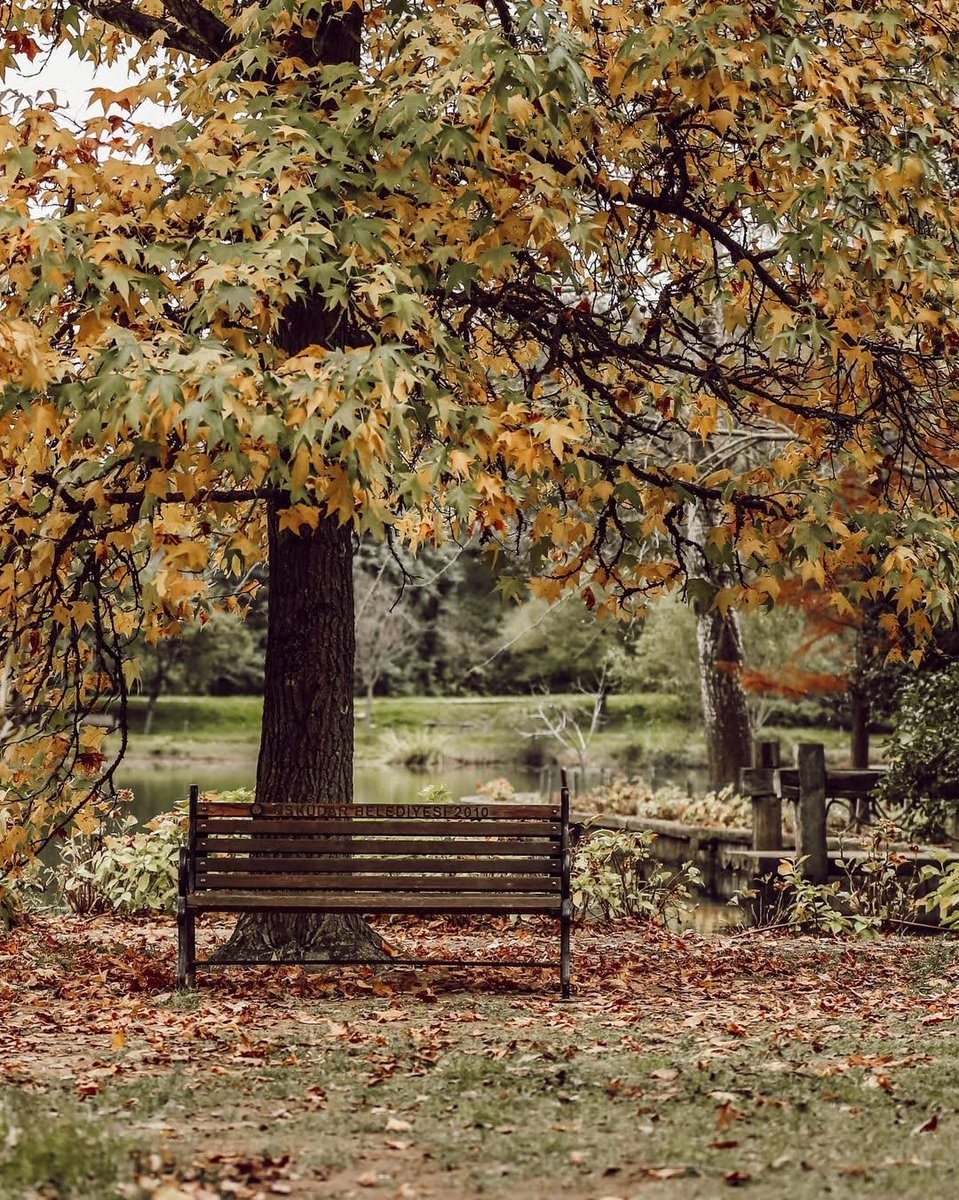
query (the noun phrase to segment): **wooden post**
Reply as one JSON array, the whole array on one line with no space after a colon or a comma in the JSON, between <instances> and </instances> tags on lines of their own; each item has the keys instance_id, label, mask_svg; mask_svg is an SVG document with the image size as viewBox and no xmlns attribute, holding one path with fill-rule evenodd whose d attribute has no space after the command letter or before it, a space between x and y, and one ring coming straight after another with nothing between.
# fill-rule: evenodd
<instances>
[{"instance_id":1,"label":"wooden post","mask_svg":"<svg viewBox=\"0 0 959 1200\"><path fill-rule=\"evenodd\" d=\"M824 745L817 743L804 743L797 746L796 757L799 776L799 795L797 819L797 853L805 859L802 869L804 876L813 883L826 882L829 866L827 848L826 815L826 770Z\"/></svg>"},{"instance_id":2,"label":"wooden post","mask_svg":"<svg viewBox=\"0 0 959 1200\"><path fill-rule=\"evenodd\" d=\"M781 749L778 741L760 741L755 745L754 762L756 770L752 773L753 787L749 793L752 801L752 829L753 835L752 848L756 851L777 851L783 849L782 820L782 801L776 790L774 772L781 766Z\"/></svg>"}]
</instances>

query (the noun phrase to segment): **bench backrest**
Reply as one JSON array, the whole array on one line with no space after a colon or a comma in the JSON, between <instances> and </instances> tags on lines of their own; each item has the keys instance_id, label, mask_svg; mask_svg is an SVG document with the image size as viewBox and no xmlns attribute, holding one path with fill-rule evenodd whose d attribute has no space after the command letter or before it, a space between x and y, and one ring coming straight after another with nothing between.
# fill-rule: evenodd
<instances>
[{"instance_id":1,"label":"bench backrest","mask_svg":"<svg viewBox=\"0 0 959 1200\"><path fill-rule=\"evenodd\" d=\"M384 908L388 908L388 892L470 892L503 897L502 908L509 909L509 897L554 896L558 902L569 895L569 797L564 788L561 804L447 803L324 805L268 805L200 801L196 789L191 787L189 846L194 890L292 891L297 889L383 892Z\"/></svg>"}]
</instances>

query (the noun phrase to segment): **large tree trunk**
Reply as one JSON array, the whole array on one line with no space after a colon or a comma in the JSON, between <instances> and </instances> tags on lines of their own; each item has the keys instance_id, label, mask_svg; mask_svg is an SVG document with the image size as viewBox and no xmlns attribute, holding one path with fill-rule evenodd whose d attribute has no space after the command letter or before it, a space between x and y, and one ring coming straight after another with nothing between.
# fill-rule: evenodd
<instances>
[{"instance_id":1,"label":"large tree trunk","mask_svg":"<svg viewBox=\"0 0 959 1200\"><path fill-rule=\"evenodd\" d=\"M323 518L316 530L296 534L278 529L282 502L270 502L268 514L269 560L269 593L263 717L257 772L257 800L269 803L295 802L347 803L352 801L354 655L355 651L352 530L330 517ZM346 915L249 914L241 916L221 959L299 960L386 957L380 938L358 917ZM343 313L329 310L318 295L307 294L286 308L276 342L290 356L311 345L342 347L351 343ZM317 36L299 47L300 56L321 64L359 63L362 29L362 8L325 7Z\"/></svg>"},{"instance_id":2,"label":"large tree trunk","mask_svg":"<svg viewBox=\"0 0 959 1200\"><path fill-rule=\"evenodd\" d=\"M279 529L279 504L271 503L269 511L269 596L263 717L256 786L257 799L267 803L348 803L352 801L354 612L353 608L352 531L332 518L322 520L316 531L300 536ZM381 951L381 941L357 916L251 913L241 917L223 958L285 959L374 957Z\"/></svg>"}]
</instances>

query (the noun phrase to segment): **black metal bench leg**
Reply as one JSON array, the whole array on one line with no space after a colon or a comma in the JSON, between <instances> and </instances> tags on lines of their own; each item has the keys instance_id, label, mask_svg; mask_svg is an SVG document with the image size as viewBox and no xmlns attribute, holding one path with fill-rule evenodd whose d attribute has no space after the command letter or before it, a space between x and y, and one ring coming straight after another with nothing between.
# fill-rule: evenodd
<instances>
[{"instance_id":1,"label":"black metal bench leg","mask_svg":"<svg viewBox=\"0 0 959 1200\"><path fill-rule=\"evenodd\" d=\"M182 898L178 901L177 920L178 945L177 966L177 985L180 989L187 987L188 963L188 946L186 929L187 923L187 916L185 903Z\"/></svg>"},{"instance_id":2,"label":"black metal bench leg","mask_svg":"<svg viewBox=\"0 0 959 1200\"><path fill-rule=\"evenodd\" d=\"M195 987L195 966L196 962L195 933L196 914L187 907L187 898L191 890L192 862L191 848L181 847L179 855L177 920L178 938L177 982L179 989ZM196 789L191 786L191 843L193 839L194 811L196 800Z\"/></svg>"},{"instance_id":3,"label":"black metal bench leg","mask_svg":"<svg viewBox=\"0 0 959 1200\"><path fill-rule=\"evenodd\" d=\"M560 967L561 981L561 995L564 1000L570 999L571 991L570 944L570 934L571 916L565 911L561 917L561 963ZM569 901L566 901L564 905L568 905Z\"/></svg>"},{"instance_id":4,"label":"black metal bench leg","mask_svg":"<svg viewBox=\"0 0 959 1200\"><path fill-rule=\"evenodd\" d=\"M194 988L196 983L196 939L195 934L197 917L195 912L188 911L186 928L187 942L187 970L186 979L188 988Z\"/></svg>"},{"instance_id":5,"label":"black metal bench leg","mask_svg":"<svg viewBox=\"0 0 959 1200\"><path fill-rule=\"evenodd\" d=\"M185 902L182 898L178 905L177 923L178 935L177 986L182 989L194 987L196 954L195 945L195 914L187 910Z\"/></svg>"}]
</instances>

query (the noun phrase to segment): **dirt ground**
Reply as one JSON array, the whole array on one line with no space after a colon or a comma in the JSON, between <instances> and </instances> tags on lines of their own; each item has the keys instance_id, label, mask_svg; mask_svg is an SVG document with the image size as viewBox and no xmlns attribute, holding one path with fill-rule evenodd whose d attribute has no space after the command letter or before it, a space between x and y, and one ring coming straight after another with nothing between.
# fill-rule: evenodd
<instances>
[{"instance_id":1,"label":"dirt ground","mask_svg":"<svg viewBox=\"0 0 959 1200\"><path fill-rule=\"evenodd\" d=\"M41 1197L149 1200L393 1197L409 1200L468 1200L473 1197L691 1200L725 1195L734 1187L759 1197L954 1197L959 1195L959 958L953 941L932 939L830 942L746 932L703 938L630 923L582 927L573 934L575 1001L559 1002L557 974L538 970L349 968L313 972L287 967L201 971L197 992L174 991L175 928L169 919L43 917L0 938L0 1200ZM556 946L536 922L400 921L381 927L398 952L451 957L534 957Z\"/></svg>"}]
</instances>

